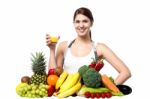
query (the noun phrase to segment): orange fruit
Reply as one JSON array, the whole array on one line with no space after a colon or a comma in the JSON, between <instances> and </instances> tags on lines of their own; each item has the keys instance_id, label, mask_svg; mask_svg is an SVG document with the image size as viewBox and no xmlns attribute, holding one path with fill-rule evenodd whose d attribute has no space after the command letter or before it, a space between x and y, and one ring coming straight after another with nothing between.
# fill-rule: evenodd
<instances>
[{"instance_id":1,"label":"orange fruit","mask_svg":"<svg viewBox=\"0 0 150 99\"><path fill-rule=\"evenodd\" d=\"M57 81L59 77L56 75L49 75L47 79L48 86L49 85L51 85L55 86Z\"/></svg>"}]
</instances>

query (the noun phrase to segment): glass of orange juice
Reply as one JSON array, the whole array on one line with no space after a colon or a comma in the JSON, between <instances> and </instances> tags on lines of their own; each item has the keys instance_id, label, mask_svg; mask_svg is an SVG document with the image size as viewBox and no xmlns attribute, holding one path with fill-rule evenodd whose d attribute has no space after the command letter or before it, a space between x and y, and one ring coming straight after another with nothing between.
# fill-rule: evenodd
<instances>
[{"instance_id":1,"label":"glass of orange juice","mask_svg":"<svg viewBox=\"0 0 150 99\"><path fill-rule=\"evenodd\" d=\"M50 39L52 43L57 43L60 37L58 34L59 33L50 33Z\"/></svg>"}]
</instances>

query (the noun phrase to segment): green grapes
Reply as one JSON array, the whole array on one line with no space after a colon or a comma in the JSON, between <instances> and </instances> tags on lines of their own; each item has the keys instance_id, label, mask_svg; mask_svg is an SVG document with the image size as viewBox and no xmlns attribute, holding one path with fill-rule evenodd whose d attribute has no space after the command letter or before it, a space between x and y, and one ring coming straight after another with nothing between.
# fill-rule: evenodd
<instances>
[{"instance_id":1,"label":"green grapes","mask_svg":"<svg viewBox=\"0 0 150 99\"><path fill-rule=\"evenodd\" d=\"M48 89L48 85L40 84L41 85L36 85L32 84L30 85L22 83L20 83L16 88L16 93L20 96L22 97L35 98L47 97L48 95L47 91Z\"/></svg>"}]
</instances>

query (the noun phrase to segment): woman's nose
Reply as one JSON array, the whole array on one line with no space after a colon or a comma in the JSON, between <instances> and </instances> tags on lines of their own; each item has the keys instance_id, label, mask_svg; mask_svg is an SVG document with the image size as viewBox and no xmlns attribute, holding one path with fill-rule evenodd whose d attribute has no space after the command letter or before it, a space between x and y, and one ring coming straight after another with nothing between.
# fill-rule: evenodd
<instances>
[{"instance_id":1,"label":"woman's nose","mask_svg":"<svg viewBox=\"0 0 150 99\"><path fill-rule=\"evenodd\" d=\"M84 27L84 26L83 22L80 22L79 25L80 27Z\"/></svg>"}]
</instances>

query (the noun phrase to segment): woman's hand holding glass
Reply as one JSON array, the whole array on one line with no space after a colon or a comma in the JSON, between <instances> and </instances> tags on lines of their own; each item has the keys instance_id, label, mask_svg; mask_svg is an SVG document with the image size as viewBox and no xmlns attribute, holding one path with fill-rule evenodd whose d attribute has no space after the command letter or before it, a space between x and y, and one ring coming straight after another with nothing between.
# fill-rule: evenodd
<instances>
[{"instance_id":1,"label":"woman's hand holding glass","mask_svg":"<svg viewBox=\"0 0 150 99\"><path fill-rule=\"evenodd\" d=\"M46 35L46 42L47 46L51 49L55 49L57 43L60 37L57 35L53 35L55 36L47 34Z\"/></svg>"}]
</instances>

